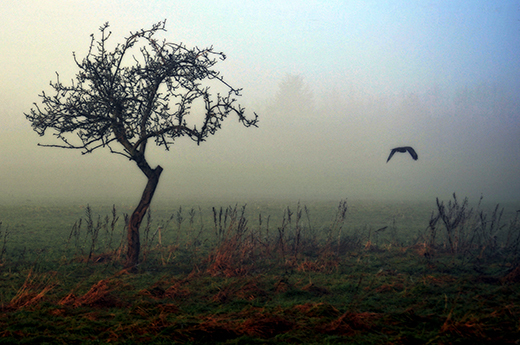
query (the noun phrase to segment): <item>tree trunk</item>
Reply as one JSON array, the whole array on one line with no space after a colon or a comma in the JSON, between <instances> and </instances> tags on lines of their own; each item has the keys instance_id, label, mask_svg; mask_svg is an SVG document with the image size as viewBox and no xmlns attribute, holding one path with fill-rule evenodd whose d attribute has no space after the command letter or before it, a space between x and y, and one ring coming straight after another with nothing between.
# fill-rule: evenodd
<instances>
[{"instance_id":1,"label":"tree trunk","mask_svg":"<svg viewBox=\"0 0 520 345\"><path fill-rule=\"evenodd\" d=\"M149 207L159 181L159 178L163 170L161 166L157 166L154 170L150 169L149 173L147 174L148 180L140 201L137 207L134 211L130 219L128 226L128 244L127 259L125 265L125 269L129 269L134 272L136 271L136 267L139 261L140 247L139 229L142 221Z\"/></svg>"}]
</instances>

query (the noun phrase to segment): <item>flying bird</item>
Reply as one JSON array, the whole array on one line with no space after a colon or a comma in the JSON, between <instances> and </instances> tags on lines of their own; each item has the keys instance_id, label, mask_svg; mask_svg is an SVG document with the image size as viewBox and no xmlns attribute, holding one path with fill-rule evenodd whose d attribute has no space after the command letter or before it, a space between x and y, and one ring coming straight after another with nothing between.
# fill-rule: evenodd
<instances>
[{"instance_id":1,"label":"flying bird","mask_svg":"<svg viewBox=\"0 0 520 345\"><path fill-rule=\"evenodd\" d=\"M411 147L407 146L405 147L401 147L393 148L387 160L387 162L389 161L396 152L404 153L407 152L411 155L414 160L418 160L418 156L414 149Z\"/></svg>"}]
</instances>

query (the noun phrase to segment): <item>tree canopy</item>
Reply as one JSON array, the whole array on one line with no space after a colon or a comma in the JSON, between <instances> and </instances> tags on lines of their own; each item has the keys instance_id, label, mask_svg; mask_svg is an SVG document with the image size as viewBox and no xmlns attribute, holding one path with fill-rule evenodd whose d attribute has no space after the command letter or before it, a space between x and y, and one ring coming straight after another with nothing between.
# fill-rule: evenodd
<instances>
[{"instance_id":1,"label":"tree canopy","mask_svg":"<svg viewBox=\"0 0 520 345\"><path fill-rule=\"evenodd\" d=\"M87 56L80 61L74 56L79 72L69 86L63 84L58 74L57 81L49 83L55 92L53 96L41 93L43 108L36 105L26 116L35 131L42 136L51 128L62 144L46 146L80 149L86 154L100 147L107 147L112 151L135 161L143 153L150 138L159 146L164 145L167 150L177 137L187 136L199 143L218 130L223 120L231 113L235 113L246 127L257 125L257 116L250 120L245 117L243 107L234 104L241 91L230 86L217 71L212 69L218 60L225 60L225 54L213 51L213 46L205 49L194 48L188 49L185 45L158 41L154 36L158 31L165 31L165 21L156 24L150 29L131 33L123 44L118 44L113 51L108 51L107 44L112 32L107 32L108 23L100 27L101 39L96 42L93 34ZM203 101L206 116L198 125L189 119L194 101ZM218 81L228 89L228 94L212 96L209 87L202 84L204 79ZM130 54L140 41L139 56ZM114 142L120 143L122 147L114 147ZM69 136L74 132L76 136Z\"/></svg>"}]
</instances>

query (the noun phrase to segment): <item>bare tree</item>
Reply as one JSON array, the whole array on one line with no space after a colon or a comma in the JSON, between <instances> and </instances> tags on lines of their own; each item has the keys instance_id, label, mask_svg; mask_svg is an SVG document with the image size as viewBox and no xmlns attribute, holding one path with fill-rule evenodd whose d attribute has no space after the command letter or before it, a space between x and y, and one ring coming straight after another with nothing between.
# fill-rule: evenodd
<instances>
[{"instance_id":1,"label":"bare tree","mask_svg":"<svg viewBox=\"0 0 520 345\"><path fill-rule=\"evenodd\" d=\"M153 198L163 167L150 168L145 156L148 143L152 141L168 150L177 137L187 136L198 144L221 128L221 123L229 114L235 114L243 125L248 127L257 125L258 117L246 118L244 108L236 104L235 96L240 96L240 90L230 86L217 71L212 69L219 59L224 60L226 55L214 51L212 47L204 49L195 48L189 49L184 45L159 41L153 37L159 32L165 31L165 20L147 29L133 33L121 44L117 44L111 52L106 45L111 35L108 23L100 27L101 37L97 42L92 34L88 54L80 62L73 53L79 72L70 86L63 85L57 73L57 81L49 83L56 93L51 96L42 91L42 108L35 103L29 114L25 114L35 131L42 137L49 128L60 141L57 145L38 145L82 150L83 155L99 148L106 148L135 162L148 180L140 201L130 219L128 230L128 251L125 267L134 270L139 260L139 226ZM201 84L210 81L217 87L226 89L227 94L210 94L210 87ZM192 108L195 102L203 106L203 116L198 116Z\"/></svg>"}]
</instances>

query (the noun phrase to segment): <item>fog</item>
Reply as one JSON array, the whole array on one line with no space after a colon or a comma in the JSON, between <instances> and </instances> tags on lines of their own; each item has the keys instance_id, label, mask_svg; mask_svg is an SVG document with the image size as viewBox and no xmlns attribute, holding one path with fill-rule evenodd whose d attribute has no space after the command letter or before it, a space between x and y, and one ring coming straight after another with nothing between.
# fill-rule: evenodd
<instances>
[{"instance_id":1,"label":"fog","mask_svg":"<svg viewBox=\"0 0 520 345\"><path fill-rule=\"evenodd\" d=\"M119 42L130 33L167 18L165 40L203 47L212 45L228 57L216 66L231 85L244 89L238 102L259 115L259 128L244 128L231 116L220 131L199 146L187 138L180 138L170 151L149 146L149 162L164 167L155 200L199 200L214 199L244 201L256 198L288 199L292 200L335 199L433 200L449 198L453 192L476 200L482 195L490 202L520 201L520 1L383 1L290 1L284 2L222 1L208 2L196 1L112 2L55 1L48 3L29 1L4 1L0 6L3 19L0 24L2 53L0 57L0 202L71 200L82 203L100 201L109 204L124 201L137 203L147 180L133 162L100 149L83 156L79 150L39 147L36 143L57 144L50 133L41 138L33 131L24 116L59 72L62 82L73 78L76 71L71 52L84 57L92 34L105 22L110 21L113 43ZM408 154L397 154L386 164L391 147L412 145L420 157L414 162Z\"/></svg>"}]
</instances>

